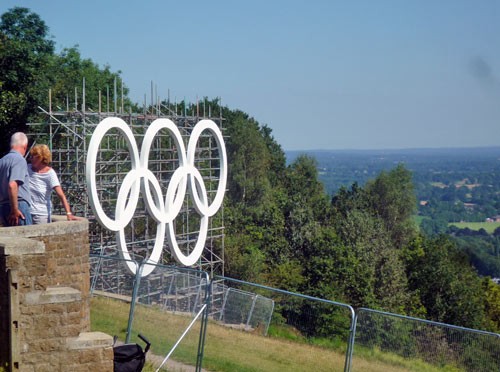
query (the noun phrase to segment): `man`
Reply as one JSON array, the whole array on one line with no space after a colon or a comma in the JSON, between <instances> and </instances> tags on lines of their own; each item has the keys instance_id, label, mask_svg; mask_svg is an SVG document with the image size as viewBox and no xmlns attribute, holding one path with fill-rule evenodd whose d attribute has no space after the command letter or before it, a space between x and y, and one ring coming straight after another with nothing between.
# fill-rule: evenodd
<instances>
[{"instance_id":1,"label":"man","mask_svg":"<svg viewBox=\"0 0 500 372\"><path fill-rule=\"evenodd\" d=\"M0 223L4 226L9 226L28 225L32 224L30 209L31 198L29 188L29 176L27 163L23 156L27 153L28 143L28 138L23 132L17 132L12 135L10 145L11 151L0 160Z\"/></svg>"}]
</instances>

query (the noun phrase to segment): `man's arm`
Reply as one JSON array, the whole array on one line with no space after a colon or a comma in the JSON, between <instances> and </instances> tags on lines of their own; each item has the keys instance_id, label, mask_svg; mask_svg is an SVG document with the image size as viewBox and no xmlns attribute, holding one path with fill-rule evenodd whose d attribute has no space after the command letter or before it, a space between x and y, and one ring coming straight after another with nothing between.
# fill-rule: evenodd
<instances>
[{"instance_id":1,"label":"man's arm","mask_svg":"<svg viewBox=\"0 0 500 372\"><path fill-rule=\"evenodd\" d=\"M19 218L24 219L24 216L18 208L18 192L19 186L17 181L10 181L9 184L8 191L11 209L11 211L8 217L9 224L12 226L18 226Z\"/></svg>"}]
</instances>

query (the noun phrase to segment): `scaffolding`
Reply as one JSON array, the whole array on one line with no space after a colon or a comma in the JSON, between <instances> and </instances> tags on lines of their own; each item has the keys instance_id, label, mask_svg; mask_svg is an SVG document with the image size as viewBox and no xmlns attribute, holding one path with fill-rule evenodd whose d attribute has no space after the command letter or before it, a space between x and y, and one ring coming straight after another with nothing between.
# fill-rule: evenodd
<instances>
[{"instance_id":1,"label":"scaffolding","mask_svg":"<svg viewBox=\"0 0 500 372\"><path fill-rule=\"evenodd\" d=\"M56 105L54 111L50 90L48 108L40 108L40 121L29 124L29 136L34 142L47 144L52 152L52 166L58 174L61 184L75 215L86 217L89 221L89 236L91 253L110 256L118 255L115 233L108 231L98 223L91 209L86 188L85 169L88 145L94 129L106 117L119 117L127 123L134 133L139 150L147 127L157 118L168 118L177 125L186 144L194 125L204 118L216 122L224 135L223 118L220 110L219 116L213 116L211 107L204 102L190 105L171 103L170 99L162 101L156 95L156 104L151 97L151 104L143 107L141 113L125 112L122 95L121 104L118 104L115 85L114 103L110 109L109 92L104 111L100 91L98 107L93 110L85 105L85 80L79 105L76 91L72 109L67 98L66 108L62 109ZM117 129L108 132L101 143L96 169L96 178L99 199L107 215L113 219L117 196L122 182L131 168L131 159L125 139ZM134 259L141 261L149 256L154 245L157 223L148 213L142 194L134 216L125 230L128 249ZM148 166L158 180L165 196L170 178L179 165L179 158L174 141L167 132L160 131L155 138L150 153ZM224 216L222 207L217 214L209 219L209 228L203 254L195 268L205 271L211 275L224 275ZM220 158L215 137L205 132L198 142L195 165L203 177L210 202L215 197L220 173ZM181 211L175 221L176 236L180 248L186 256L194 247L198 234L200 217L194 208L191 196L187 194ZM168 244L165 240L161 264L174 264ZM53 198L54 214L62 212L59 201Z\"/></svg>"}]
</instances>

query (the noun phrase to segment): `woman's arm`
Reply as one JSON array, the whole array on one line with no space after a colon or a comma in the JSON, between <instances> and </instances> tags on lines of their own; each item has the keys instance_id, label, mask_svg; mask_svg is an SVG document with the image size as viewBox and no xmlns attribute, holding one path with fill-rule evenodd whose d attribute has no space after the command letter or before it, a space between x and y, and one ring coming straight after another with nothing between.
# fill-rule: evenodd
<instances>
[{"instance_id":1,"label":"woman's arm","mask_svg":"<svg viewBox=\"0 0 500 372\"><path fill-rule=\"evenodd\" d=\"M75 220L79 219L78 218L72 214L71 210L61 186L56 186L53 188L56 193L61 201L66 212L67 217L68 221Z\"/></svg>"}]
</instances>

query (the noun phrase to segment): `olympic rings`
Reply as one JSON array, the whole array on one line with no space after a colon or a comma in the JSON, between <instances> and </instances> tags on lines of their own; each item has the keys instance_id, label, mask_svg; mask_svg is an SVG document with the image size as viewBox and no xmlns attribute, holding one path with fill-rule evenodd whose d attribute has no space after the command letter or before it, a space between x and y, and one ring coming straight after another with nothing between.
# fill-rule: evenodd
<instances>
[{"instance_id":1,"label":"olympic rings","mask_svg":"<svg viewBox=\"0 0 500 372\"><path fill-rule=\"evenodd\" d=\"M212 120L201 120L194 127L187 146L187 153L180 131L170 119L157 119L150 125L145 133L140 154L132 131L121 118L111 117L101 121L95 129L90 141L86 164L86 179L90 204L97 219L105 228L115 232L120 255L130 261L130 256L126 243L124 229L132 219L138 204L140 194L143 195L148 213L158 223L155 242L151 255L146 262L154 265L146 265L141 276L147 276L153 271L161 256L166 235L171 252L178 262L186 266L194 265L201 257L208 231L208 218L214 215L222 205L227 182L227 155L221 131ZM105 135L112 129L116 129L124 136L131 158L131 169L124 178L119 190L116 203L114 220L106 215L99 200L96 179L96 164L100 145ZM148 168L149 155L153 141L158 132L165 128L174 141L179 158L179 166L173 173L168 185L164 198L159 181ZM202 175L195 166L196 147L203 131L209 131L215 138L220 158L220 171L218 187L215 197L210 205ZM200 216L200 231L194 248L188 256L182 253L178 245L174 229L174 222L181 210L188 188L196 211ZM135 274L136 266L127 260L128 268Z\"/></svg>"}]
</instances>

